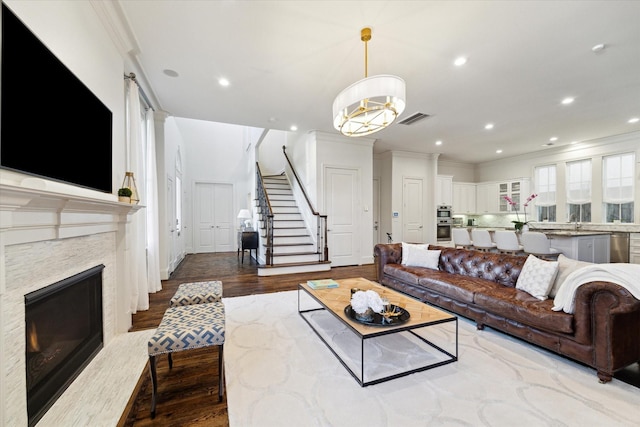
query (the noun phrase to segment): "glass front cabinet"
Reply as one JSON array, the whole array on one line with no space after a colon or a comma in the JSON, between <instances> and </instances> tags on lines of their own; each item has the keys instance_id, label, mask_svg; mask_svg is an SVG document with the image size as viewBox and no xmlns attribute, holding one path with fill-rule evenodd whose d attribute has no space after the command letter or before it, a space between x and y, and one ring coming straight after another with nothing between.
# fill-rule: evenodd
<instances>
[{"instance_id":1,"label":"glass front cabinet","mask_svg":"<svg viewBox=\"0 0 640 427\"><path fill-rule=\"evenodd\" d=\"M499 212L505 213L525 212L522 203L528 196L529 189L530 185L529 180L525 178L521 178L521 179L498 183ZM505 196L509 197L515 204L515 206L511 206L505 198Z\"/></svg>"}]
</instances>

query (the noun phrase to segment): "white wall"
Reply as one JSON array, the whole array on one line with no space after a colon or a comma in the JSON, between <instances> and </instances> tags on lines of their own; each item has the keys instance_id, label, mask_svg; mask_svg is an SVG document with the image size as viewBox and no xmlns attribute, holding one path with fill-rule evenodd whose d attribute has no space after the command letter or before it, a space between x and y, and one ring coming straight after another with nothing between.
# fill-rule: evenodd
<instances>
[{"instance_id":1,"label":"white wall","mask_svg":"<svg viewBox=\"0 0 640 427\"><path fill-rule=\"evenodd\" d=\"M471 164L439 160L438 163L438 169L437 173L441 175L449 175L453 176L453 182L476 182L475 171L475 165Z\"/></svg>"}]
</instances>

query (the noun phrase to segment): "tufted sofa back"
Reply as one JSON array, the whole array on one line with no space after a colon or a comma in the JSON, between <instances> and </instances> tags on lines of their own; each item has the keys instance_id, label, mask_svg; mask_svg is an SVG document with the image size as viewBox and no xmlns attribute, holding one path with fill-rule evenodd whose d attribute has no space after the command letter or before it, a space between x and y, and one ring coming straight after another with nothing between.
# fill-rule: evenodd
<instances>
[{"instance_id":1,"label":"tufted sofa back","mask_svg":"<svg viewBox=\"0 0 640 427\"><path fill-rule=\"evenodd\" d=\"M510 287L514 287L527 257L454 248L429 245L429 249L441 250L439 262L439 270L450 273L486 279Z\"/></svg>"}]
</instances>

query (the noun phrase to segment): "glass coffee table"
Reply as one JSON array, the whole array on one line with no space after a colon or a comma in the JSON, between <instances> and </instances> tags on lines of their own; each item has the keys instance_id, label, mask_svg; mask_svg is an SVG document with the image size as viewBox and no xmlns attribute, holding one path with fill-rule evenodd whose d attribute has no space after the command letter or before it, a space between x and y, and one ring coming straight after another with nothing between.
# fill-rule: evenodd
<instances>
[{"instance_id":1,"label":"glass coffee table","mask_svg":"<svg viewBox=\"0 0 640 427\"><path fill-rule=\"evenodd\" d=\"M379 383L448 364L458 360L458 320L456 316L363 278L337 280L339 288L313 289L304 283L298 285L298 311L300 315L362 387ZM382 298L386 298L401 314L396 321L389 322L380 321L380 315L366 321L356 320L350 307L351 288L376 291Z\"/></svg>"}]
</instances>

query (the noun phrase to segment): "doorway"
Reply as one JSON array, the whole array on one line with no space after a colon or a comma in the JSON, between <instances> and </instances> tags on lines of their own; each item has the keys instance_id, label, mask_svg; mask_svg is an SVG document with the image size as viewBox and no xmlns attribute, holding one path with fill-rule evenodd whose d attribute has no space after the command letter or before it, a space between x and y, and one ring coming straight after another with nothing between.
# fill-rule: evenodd
<instances>
[{"instance_id":1,"label":"doorway","mask_svg":"<svg viewBox=\"0 0 640 427\"><path fill-rule=\"evenodd\" d=\"M326 203L329 252L329 258L333 267L353 265L359 265L360 251L359 239L360 234L358 213L359 199L359 173L357 169L326 167L325 172L324 192Z\"/></svg>"},{"instance_id":2,"label":"doorway","mask_svg":"<svg viewBox=\"0 0 640 427\"><path fill-rule=\"evenodd\" d=\"M233 233L234 229L233 200L233 184L204 183L195 183L194 200L194 249L195 253L228 252L233 251Z\"/></svg>"},{"instance_id":3,"label":"doorway","mask_svg":"<svg viewBox=\"0 0 640 427\"><path fill-rule=\"evenodd\" d=\"M424 239L423 234L423 180L420 178L403 178L403 232L402 241L417 243L422 243Z\"/></svg>"}]
</instances>

